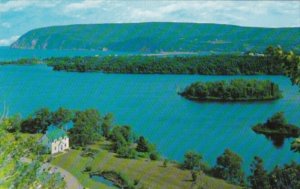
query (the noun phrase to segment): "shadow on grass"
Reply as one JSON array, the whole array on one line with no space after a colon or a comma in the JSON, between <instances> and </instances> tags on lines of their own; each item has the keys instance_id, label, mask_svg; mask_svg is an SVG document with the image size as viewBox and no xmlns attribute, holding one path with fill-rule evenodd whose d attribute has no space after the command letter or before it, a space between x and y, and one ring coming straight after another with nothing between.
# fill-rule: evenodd
<instances>
[{"instance_id":1,"label":"shadow on grass","mask_svg":"<svg viewBox=\"0 0 300 189\"><path fill-rule=\"evenodd\" d=\"M187 182L195 182L191 179L185 179L182 181Z\"/></svg>"},{"instance_id":2,"label":"shadow on grass","mask_svg":"<svg viewBox=\"0 0 300 189\"><path fill-rule=\"evenodd\" d=\"M100 147L101 149L106 150L110 152L113 152L112 147L112 145L110 144L101 144Z\"/></svg>"}]
</instances>

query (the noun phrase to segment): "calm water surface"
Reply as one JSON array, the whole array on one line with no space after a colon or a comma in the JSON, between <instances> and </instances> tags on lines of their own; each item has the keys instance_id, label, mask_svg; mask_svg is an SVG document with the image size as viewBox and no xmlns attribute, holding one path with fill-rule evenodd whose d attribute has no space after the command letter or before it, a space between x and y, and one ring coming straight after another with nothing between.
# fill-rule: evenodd
<instances>
[{"instance_id":1,"label":"calm water surface","mask_svg":"<svg viewBox=\"0 0 300 189\"><path fill-rule=\"evenodd\" d=\"M4 100L9 107L11 115L19 112L24 117L42 107L48 107L53 110L61 106L72 109L83 110L89 108L96 108L103 114L110 112L114 113L117 125L130 124L136 133L146 136L151 142L155 143L162 155L168 158L182 161L184 153L189 150L199 151L211 165L215 164L216 159L226 148L230 148L244 159L244 170L249 172L249 166L255 154L265 159L265 165L269 170L277 164L289 163L292 159L300 163L300 155L290 151L290 144L293 139L288 139L279 147L275 147L271 141L262 135L255 134L250 127L259 122L263 122L274 113L280 111L284 111L289 122L300 126L300 93L298 88L292 85L288 78L281 76L210 76L188 75L140 75L118 74L54 72L51 68L44 65L28 66L21 66L11 65L9 66L0 66L0 111ZM279 84L283 92L284 98L276 101L255 103L198 103L184 99L176 93L177 87L183 87L195 81L205 81L228 80L236 78L255 79L269 79Z\"/></svg>"},{"instance_id":2,"label":"calm water surface","mask_svg":"<svg viewBox=\"0 0 300 189\"><path fill-rule=\"evenodd\" d=\"M97 182L100 182L112 188L117 189L118 189L115 185L114 187L114 183L106 179L102 176L96 175L92 176L91 175L91 179L92 179Z\"/></svg>"},{"instance_id":3,"label":"calm water surface","mask_svg":"<svg viewBox=\"0 0 300 189\"><path fill-rule=\"evenodd\" d=\"M116 52L109 51L91 50L49 50L29 49L12 49L6 46L0 46L0 61L8 61L15 60L23 58L37 58L42 59L40 58L59 57L63 57L67 56L71 57L76 56L99 56L120 55L136 55L137 53Z\"/></svg>"}]
</instances>

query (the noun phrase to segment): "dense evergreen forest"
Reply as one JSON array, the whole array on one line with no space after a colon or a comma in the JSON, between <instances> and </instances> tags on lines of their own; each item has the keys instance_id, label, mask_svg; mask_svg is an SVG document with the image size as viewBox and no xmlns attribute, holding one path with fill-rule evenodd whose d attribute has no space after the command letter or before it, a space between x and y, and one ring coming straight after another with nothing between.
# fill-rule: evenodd
<instances>
[{"instance_id":1,"label":"dense evergreen forest","mask_svg":"<svg viewBox=\"0 0 300 189\"><path fill-rule=\"evenodd\" d=\"M229 81L205 82L207 83L202 82L198 82L194 83L189 86L182 92L179 94L191 100L204 101L249 101L258 100L256 101L265 100L272 100L280 98L282 96L278 85L270 81L249 80L237 79Z\"/></svg>"},{"instance_id":2,"label":"dense evergreen forest","mask_svg":"<svg viewBox=\"0 0 300 189\"><path fill-rule=\"evenodd\" d=\"M171 57L147 56L129 56L111 57L113 56L105 57L77 57L71 58L67 57L61 58L51 58L43 60L49 65L52 66L54 70L76 71L81 72L98 71L106 73L121 73L144 74L190 74L213 75L239 75L237 74L245 75L268 74L281 74L282 70L281 65L276 63L274 58L267 56L231 55L211 55L209 56L191 56L179 57L175 56Z\"/></svg>"}]
</instances>

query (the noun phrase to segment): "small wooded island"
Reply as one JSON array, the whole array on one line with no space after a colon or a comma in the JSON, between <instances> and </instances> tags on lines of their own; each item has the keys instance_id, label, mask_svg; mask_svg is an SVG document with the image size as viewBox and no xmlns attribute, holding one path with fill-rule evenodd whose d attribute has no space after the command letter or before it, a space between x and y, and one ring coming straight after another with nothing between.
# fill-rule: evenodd
<instances>
[{"instance_id":1,"label":"small wooded island","mask_svg":"<svg viewBox=\"0 0 300 189\"><path fill-rule=\"evenodd\" d=\"M275 114L270 118L263 124L258 124L252 127L252 130L256 132L257 133L259 133L270 136L274 135L286 137L299 137L300 135L300 128L297 127L297 126L290 124L288 124L283 112L279 112Z\"/></svg>"},{"instance_id":2,"label":"small wooded island","mask_svg":"<svg viewBox=\"0 0 300 189\"><path fill-rule=\"evenodd\" d=\"M229 81L203 82L196 82L185 88L184 92L179 92L180 95L191 100L200 101L244 101L256 101L273 100L281 98L282 96L281 92L278 85L270 81L266 80L261 81L257 80L252 80L237 79Z\"/></svg>"}]
</instances>

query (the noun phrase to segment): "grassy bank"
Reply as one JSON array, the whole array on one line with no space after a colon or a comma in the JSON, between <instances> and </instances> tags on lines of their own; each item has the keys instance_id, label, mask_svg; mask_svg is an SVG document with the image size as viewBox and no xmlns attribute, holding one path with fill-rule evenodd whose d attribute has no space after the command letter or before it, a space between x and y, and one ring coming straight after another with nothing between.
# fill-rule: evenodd
<instances>
[{"instance_id":1,"label":"grassy bank","mask_svg":"<svg viewBox=\"0 0 300 189\"><path fill-rule=\"evenodd\" d=\"M207 176L203 174L198 176L197 182L193 184L190 171L179 169L178 165L169 163L167 167L163 167L163 161L152 161L144 159L127 159L117 158L115 154L108 151L106 141L92 146L91 148L99 150L93 158L87 157L81 157L81 150L72 150L67 153L56 156L52 161L52 164L59 166L67 170L77 178L83 186L93 189L100 188L110 188L89 178L89 174L83 171L87 165L92 167L92 171L102 170L105 171L113 171L121 173L127 176L132 181L136 180L140 181L136 188L142 187L147 188L167 189L171 188L173 189L198 188L201 186L212 189L227 188L241 188L229 184L224 181Z\"/></svg>"}]
</instances>

